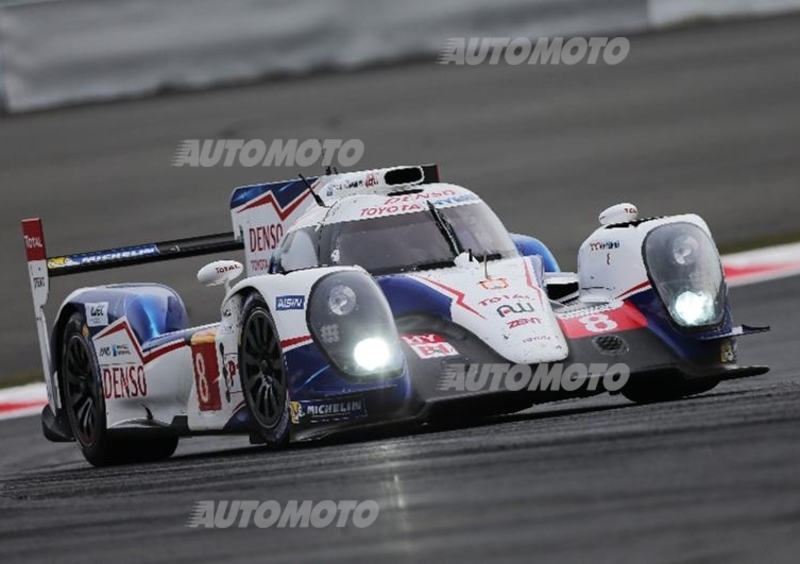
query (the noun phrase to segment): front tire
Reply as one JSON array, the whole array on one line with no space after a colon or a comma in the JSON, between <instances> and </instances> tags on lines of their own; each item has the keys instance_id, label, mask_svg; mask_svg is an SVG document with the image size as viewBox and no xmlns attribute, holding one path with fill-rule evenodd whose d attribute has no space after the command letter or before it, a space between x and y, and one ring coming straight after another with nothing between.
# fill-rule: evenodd
<instances>
[{"instance_id":1,"label":"front tire","mask_svg":"<svg viewBox=\"0 0 800 564\"><path fill-rule=\"evenodd\" d=\"M178 437L160 437L152 439L130 438L119 438L110 436L106 426L106 408L99 368L93 353L84 316L76 311L68 320L63 333L60 370L64 404L71 430L86 460L95 467L136 462L150 462L169 458L177 448Z\"/></svg>"},{"instance_id":2,"label":"front tire","mask_svg":"<svg viewBox=\"0 0 800 564\"><path fill-rule=\"evenodd\" d=\"M240 329L239 360L239 369L243 394L249 412L251 429L258 442L280 447L288 444L290 436L287 371L276 327L266 304L261 295L253 293L245 301Z\"/></svg>"}]
</instances>

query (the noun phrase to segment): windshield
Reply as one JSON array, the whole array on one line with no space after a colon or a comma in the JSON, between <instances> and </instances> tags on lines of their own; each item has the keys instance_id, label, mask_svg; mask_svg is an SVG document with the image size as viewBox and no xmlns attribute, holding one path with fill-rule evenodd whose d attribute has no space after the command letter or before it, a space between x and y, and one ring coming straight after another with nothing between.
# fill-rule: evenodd
<instances>
[{"instance_id":1,"label":"windshield","mask_svg":"<svg viewBox=\"0 0 800 564\"><path fill-rule=\"evenodd\" d=\"M476 257L493 259L518 255L517 250L499 219L483 202L436 209L447 226L444 230L431 210L399 215L329 224L320 228L312 227L294 232L285 240L280 252L280 270L287 271L322 265L358 265L374 275L451 266L458 250L463 251L471 250ZM446 234L450 227L455 238L455 246Z\"/></svg>"}]
</instances>

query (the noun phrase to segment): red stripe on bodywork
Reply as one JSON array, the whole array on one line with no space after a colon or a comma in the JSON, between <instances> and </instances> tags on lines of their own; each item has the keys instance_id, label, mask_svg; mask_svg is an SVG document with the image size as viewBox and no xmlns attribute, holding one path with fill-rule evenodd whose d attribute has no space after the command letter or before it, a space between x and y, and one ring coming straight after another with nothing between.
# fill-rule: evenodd
<instances>
[{"instance_id":1,"label":"red stripe on bodywork","mask_svg":"<svg viewBox=\"0 0 800 564\"><path fill-rule=\"evenodd\" d=\"M570 339L575 339L645 328L648 324L647 319L632 303L624 302L622 306L616 309L606 311L588 312L584 315L567 318L557 318L565 336Z\"/></svg>"},{"instance_id":2,"label":"red stripe on bodywork","mask_svg":"<svg viewBox=\"0 0 800 564\"><path fill-rule=\"evenodd\" d=\"M466 296L464 293L446 285L436 281L423 277L419 277L427 282L444 290L452 295L456 296L456 304L465 309L485 319L485 317L474 309L464 302Z\"/></svg>"},{"instance_id":3,"label":"red stripe on bodywork","mask_svg":"<svg viewBox=\"0 0 800 564\"><path fill-rule=\"evenodd\" d=\"M310 342L313 338L309 335L304 335L306 336L301 336L288 339L281 341L281 347L286 348L298 345L307 341Z\"/></svg>"},{"instance_id":4,"label":"red stripe on bodywork","mask_svg":"<svg viewBox=\"0 0 800 564\"><path fill-rule=\"evenodd\" d=\"M185 341L181 340L163 346L151 351L144 355L144 363L146 364L155 360L158 358L176 350L186 347L187 345Z\"/></svg>"},{"instance_id":5,"label":"red stripe on bodywork","mask_svg":"<svg viewBox=\"0 0 800 564\"><path fill-rule=\"evenodd\" d=\"M188 346L184 339L169 343L145 353L142 352L139 342L130 328L127 322L124 320L116 324L108 327L100 331L95 337L95 339L101 339L109 336L121 331L127 332L130 339L134 346L141 361L145 364L153 361L162 356L179 349Z\"/></svg>"},{"instance_id":6,"label":"red stripe on bodywork","mask_svg":"<svg viewBox=\"0 0 800 564\"><path fill-rule=\"evenodd\" d=\"M618 299L630 297L632 295L650 288L651 284L648 280L622 293L618 297Z\"/></svg>"},{"instance_id":7,"label":"red stripe on bodywork","mask_svg":"<svg viewBox=\"0 0 800 564\"><path fill-rule=\"evenodd\" d=\"M285 221L288 216L309 196L311 192L307 191L288 205L285 209L281 209L272 192L270 191L246 204L245 206L237 211L240 213L247 210L267 204L271 204L278 215L281 221Z\"/></svg>"}]
</instances>

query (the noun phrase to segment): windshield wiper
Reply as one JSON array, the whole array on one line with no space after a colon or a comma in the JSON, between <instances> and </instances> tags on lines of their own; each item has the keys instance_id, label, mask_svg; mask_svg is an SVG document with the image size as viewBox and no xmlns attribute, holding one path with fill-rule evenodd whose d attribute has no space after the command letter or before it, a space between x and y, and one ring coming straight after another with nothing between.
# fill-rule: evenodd
<instances>
[{"instance_id":1,"label":"windshield wiper","mask_svg":"<svg viewBox=\"0 0 800 564\"><path fill-rule=\"evenodd\" d=\"M411 271L428 270L434 269L445 268L454 266L454 259L443 259L434 261L413 264L410 269Z\"/></svg>"},{"instance_id":2,"label":"windshield wiper","mask_svg":"<svg viewBox=\"0 0 800 564\"><path fill-rule=\"evenodd\" d=\"M452 226L449 222L433 204L430 200L426 200L427 204L429 210L435 221L438 228L447 241L455 257L462 253L463 251L454 231Z\"/></svg>"}]
</instances>

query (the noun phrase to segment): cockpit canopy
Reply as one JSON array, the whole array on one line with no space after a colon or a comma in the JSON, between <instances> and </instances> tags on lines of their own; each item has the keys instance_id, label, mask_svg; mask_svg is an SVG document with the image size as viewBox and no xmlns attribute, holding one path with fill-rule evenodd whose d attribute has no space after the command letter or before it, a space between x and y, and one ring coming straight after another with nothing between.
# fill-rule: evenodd
<instances>
[{"instance_id":1,"label":"cockpit canopy","mask_svg":"<svg viewBox=\"0 0 800 564\"><path fill-rule=\"evenodd\" d=\"M379 275L453 266L455 257L462 252L471 251L476 257L493 259L517 256L518 252L503 224L485 203L477 199L458 205L439 208L430 203L418 206L421 211L301 227L287 234L275 256L274 271L285 272L321 266L360 266L372 274Z\"/></svg>"}]
</instances>

